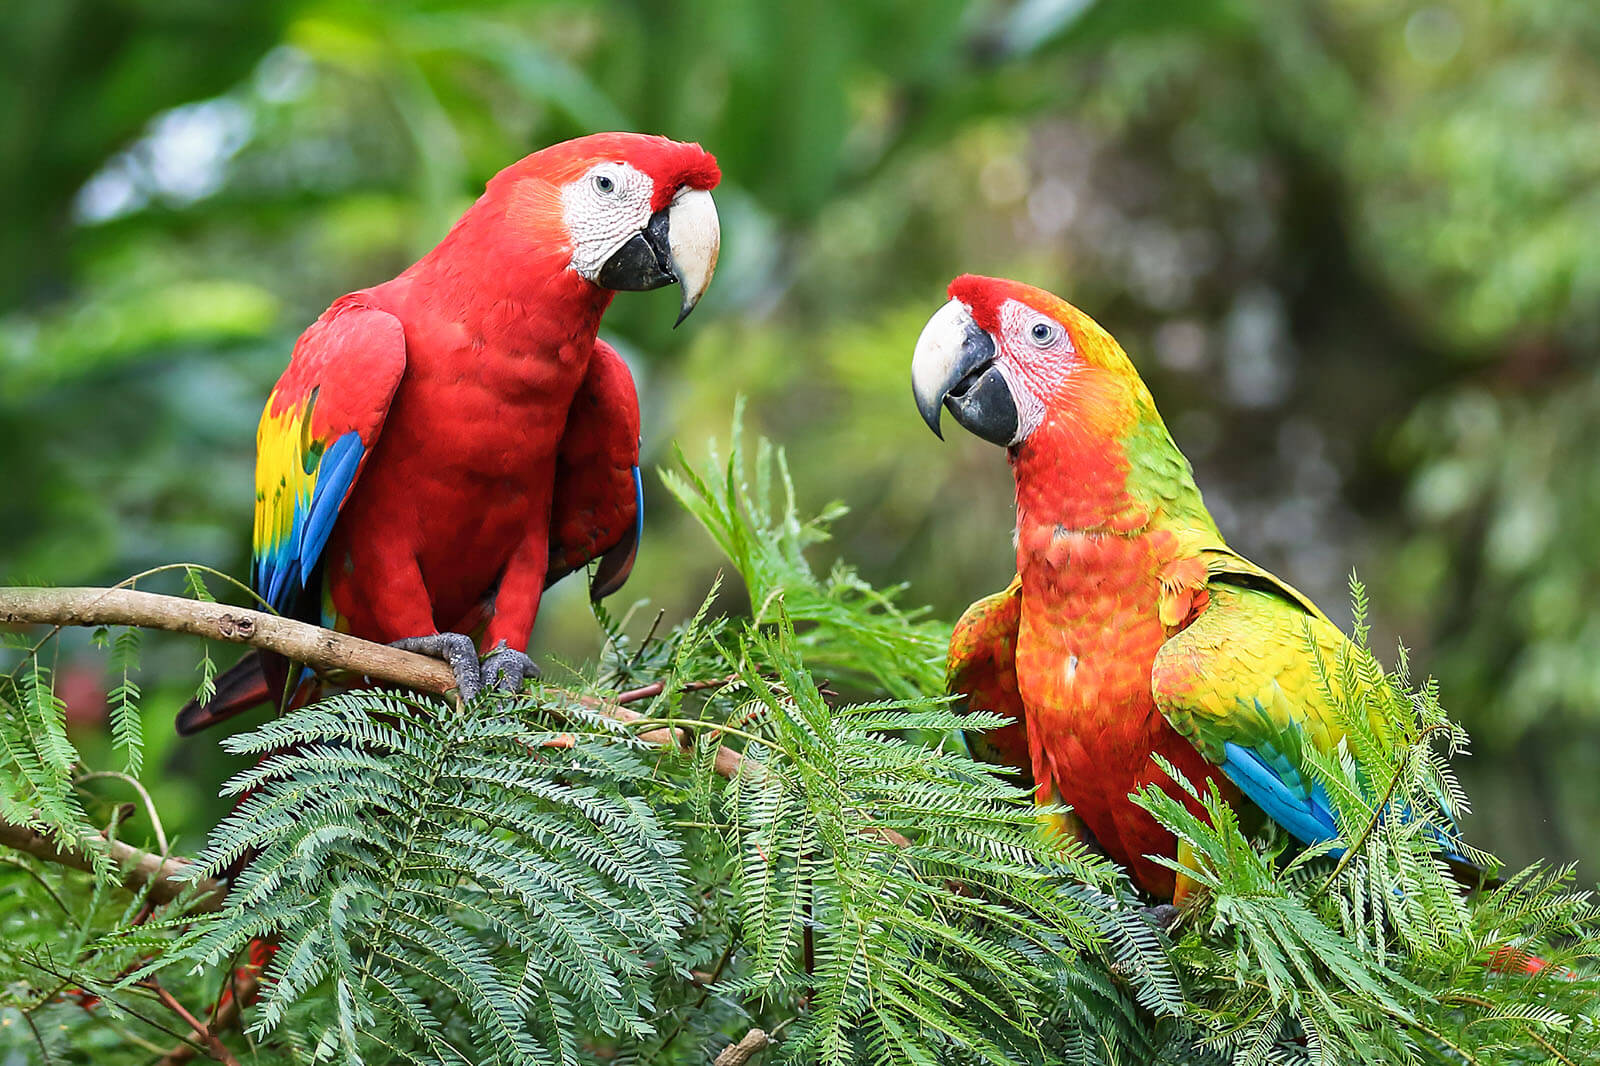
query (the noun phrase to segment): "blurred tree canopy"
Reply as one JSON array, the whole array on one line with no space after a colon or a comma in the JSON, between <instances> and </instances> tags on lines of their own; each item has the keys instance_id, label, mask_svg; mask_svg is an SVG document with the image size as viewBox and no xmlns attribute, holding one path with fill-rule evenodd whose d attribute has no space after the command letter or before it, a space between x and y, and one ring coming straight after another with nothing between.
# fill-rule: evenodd
<instances>
[{"instance_id":1,"label":"blurred tree canopy","mask_svg":"<svg viewBox=\"0 0 1600 1066\"><path fill-rule=\"evenodd\" d=\"M701 312L674 334L667 295L619 298L605 328L640 378L648 458L664 463L674 439L696 455L745 393L754 427L787 445L798 487L851 505L834 546L878 585L904 581L945 618L1010 576L1010 484L1001 459L976 441L935 442L916 418L906 384L911 343L951 276L966 271L1015 275L1067 295L1114 332L1146 374L1225 531L1238 547L1339 611L1352 565L1370 579L1381 633L1403 635L1480 743L1462 773L1480 808L1472 832L1515 863L1539 854L1599 860L1600 803L1589 784L1600 771L1600 473L1590 438L1600 416L1600 63L1600 8L1558 0L1351 0L1284 5L1266 0L1050 0L779 4L607 2L60 0L7 10L0 137L0 407L7 491L0 495L0 581L101 582L177 559L245 571L255 416L298 331L338 294L390 277L432 244L497 169L543 144L599 128L643 128L705 143L725 168L723 265ZM627 591L678 618L691 613L720 558L650 478L646 543ZM586 656L598 638L576 589L550 599L535 645L541 655ZM183 787L209 798L222 770L203 765Z\"/></svg>"}]
</instances>

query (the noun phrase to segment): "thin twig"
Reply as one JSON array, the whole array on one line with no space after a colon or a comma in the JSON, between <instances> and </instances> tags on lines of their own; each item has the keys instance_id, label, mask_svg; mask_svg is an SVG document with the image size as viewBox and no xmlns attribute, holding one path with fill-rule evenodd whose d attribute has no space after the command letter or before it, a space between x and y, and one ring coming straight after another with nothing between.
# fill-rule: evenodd
<instances>
[{"instance_id":1,"label":"thin twig","mask_svg":"<svg viewBox=\"0 0 1600 1066\"><path fill-rule=\"evenodd\" d=\"M213 1008L208 1025L213 1032L226 1032L238 1024L244 1005L253 1000L260 983L260 969L254 966L247 965L235 968L230 972L228 982ZM197 1054L195 1047L188 1043L180 1043L159 1060L156 1066L180 1066L191 1061Z\"/></svg>"},{"instance_id":2,"label":"thin twig","mask_svg":"<svg viewBox=\"0 0 1600 1066\"><path fill-rule=\"evenodd\" d=\"M53 1062L47 1047L31 1016L31 1011L22 1011L22 1016L40 1050L42 1059L46 1066L52 1066Z\"/></svg>"},{"instance_id":3,"label":"thin twig","mask_svg":"<svg viewBox=\"0 0 1600 1066\"><path fill-rule=\"evenodd\" d=\"M79 922L61 898L41 875L25 863L7 856L0 856L0 863L14 867L32 878L63 912L64 918L76 927L81 927Z\"/></svg>"},{"instance_id":4,"label":"thin twig","mask_svg":"<svg viewBox=\"0 0 1600 1066\"><path fill-rule=\"evenodd\" d=\"M664 681L656 681L634 689L622 692L613 697L613 702L622 706L654 697L664 692L668 684ZM688 682L678 686L677 690L683 692L695 692L725 687L740 680L740 674L731 674L720 678Z\"/></svg>"},{"instance_id":5,"label":"thin twig","mask_svg":"<svg viewBox=\"0 0 1600 1066\"><path fill-rule=\"evenodd\" d=\"M659 611L638 646L635 653L629 661L629 670L637 666L649 645L665 616L666 612L663 607Z\"/></svg>"},{"instance_id":6,"label":"thin twig","mask_svg":"<svg viewBox=\"0 0 1600 1066\"><path fill-rule=\"evenodd\" d=\"M1471 1066L1480 1066L1481 1060L1466 1049L1451 1041L1440 1032L1417 1019L1385 1009L1385 1013L1397 1021L1430 1037L1450 1050Z\"/></svg>"},{"instance_id":7,"label":"thin twig","mask_svg":"<svg viewBox=\"0 0 1600 1066\"><path fill-rule=\"evenodd\" d=\"M156 836L157 849L165 855L170 849L163 826L151 796L137 779L128 774L115 771L97 771L84 774L75 779L75 784L97 779L112 778L120 780L128 784L140 795Z\"/></svg>"},{"instance_id":8,"label":"thin twig","mask_svg":"<svg viewBox=\"0 0 1600 1066\"><path fill-rule=\"evenodd\" d=\"M1555 1045L1536 1032L1531 1026L1524 1026L1524 1030L1545 1052L1561 1062L1565 1066L1576 1066L1572 1059L1557 1049Z\"/></svg>"},{"instance_id":9,"label":"thin twig","mask_svg":"<svg viewBox=\"0 0 1600 1066\"><path fill-rule=\"evenodd\" d=\"M213 1058L227 1066L240 1066L239 1062L213 1031L192 1014L152 976L141 983L153 991L161 1002L182 1019L204 1043Z\"/></svg>"}]
</instances>

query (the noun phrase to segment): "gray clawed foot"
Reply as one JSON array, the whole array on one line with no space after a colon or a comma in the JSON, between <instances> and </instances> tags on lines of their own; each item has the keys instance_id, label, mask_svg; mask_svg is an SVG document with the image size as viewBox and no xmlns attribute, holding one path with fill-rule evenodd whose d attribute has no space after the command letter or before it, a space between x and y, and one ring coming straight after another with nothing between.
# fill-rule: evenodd
<instances>
[{"instance_id":1,"label":"gray clawed foot","mask_svg":"<svg viewBox=\"0 0 1600 1066\"><path fill-rule=\"evenodd\" d=\"M501 641L485 658L482 664L482 679L484 687L509 692L516 692L520 690L525 679L539 677L540 673L534 662L524 653L508 647L505 641Z\"/></svg>"},{"instance_id":2,"label":"gray clawed foot","mask_svg":"<svg viewBox=\"0 0 1600 1066\"><path fill-rule=\"evenodd\" d=\"M539 669L525 653L509 648L503 640L484 659L480 665L475 644L470 637L457 633L438 633L427 636L406 638L393 642L391 646L444 660L452 669L462 702L472 702L486 687L508 692L519 691L525 679L539 677Z\"/></svg>"},{"instance_id":3,"label":"gray clawed foot","mask_svg":"<svg viewBox=\"0 0 1600 1066\"><path fill-rule=\"evenodd\" d=\"M457 633L438 633L427 636L406 638L392 642L391 646L440 659L446 662L452 670L461 700L466 703L476 698L483 688L483 673L480 668L475 644L469 636Z\"/></svg>"},{"instance_id":4,"label":"gray clawed foot","mask_svg":"<svg viewBox=\"0 0 1600 1066\"><path fill-rule=\"evenodd\" d=\"M1164 931L1170 931L1176 923L1181 915L1180 909L1169 902L1157 905L1142 908L1144 915Z\"/></svg>"}]
</instances>

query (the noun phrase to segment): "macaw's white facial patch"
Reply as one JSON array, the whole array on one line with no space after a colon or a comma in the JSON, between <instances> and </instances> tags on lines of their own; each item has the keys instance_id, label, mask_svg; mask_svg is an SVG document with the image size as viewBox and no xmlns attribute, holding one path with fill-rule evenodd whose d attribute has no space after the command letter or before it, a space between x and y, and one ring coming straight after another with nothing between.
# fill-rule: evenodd
<instances>
[{"instance_id":1,"label":"macaw's white facial patch","mask_svg":"<svg viewBox=\"0 0 1600 1066\"><path fill-rule=\"evenodd\" d=\"M562 188L563 219L572 241L571 268L587 280L595 281L603 265L631 238L645 228L650 219L654 184L650 177L625 162L602 162Z\"/></svg>"},{"instance_id":2,"label":"macaw's white facial patch","mask_svg":"<svg viewBox=\"0 0 1600 1066\"><path fill-rule=\"evenodd\" d=\"M1017 410L1018 426L1014 444L1027 439L1044 421L1049 399L1070 374L1075 362L1076 351L1067 330L1052 318L1018 300L1007 300L999 310L1001 353L997 365L1010 391Z\"/></svg>"}]
</instances>

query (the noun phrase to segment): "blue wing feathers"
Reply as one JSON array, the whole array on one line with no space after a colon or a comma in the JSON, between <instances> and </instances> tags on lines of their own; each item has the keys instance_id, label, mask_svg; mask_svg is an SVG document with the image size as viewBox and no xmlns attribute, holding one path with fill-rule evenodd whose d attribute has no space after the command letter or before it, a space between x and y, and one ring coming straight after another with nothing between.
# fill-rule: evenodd
<instances>
[{"instance_id":1,"label":"blue wing feathers","mask_svg":"<svg viewBox=\"0 0 1600 1066\"><path fill-rule=\"evenodd\" d=\"M601 556L600 563L595 572L590 591L591 599L597 601L613 593L624 584L631 571L643 530L644 499L641 471L635 464L632 468L636 509L633 528L620 541Z\"/></svg>"},{"instance_id":2,"label":"blue wing feathers","mask_svg":"<svg viewBox=\"0 0 1600 1066\"><path fill-rule=\"evenodd\" d=\"M1312 782L1309 790L1302 776L1285 757L1270 748L1249 748L1230 742L1224 742L1225 759L1220 766L1232 782L1273 820L1303 844L1316 845L1332 839L1340 833L1331 799L1320 782ZM1470 865L1471 861L1457 851L1453 838L1456 828L1452 820L1449 832L1437 827L1430 827L1443 855L1448 859ZM1408 822L1415 816L1408 805L1398 813L1401 821ZM1337 858L1345 849L1336 847L1328 853Z\"/></svg>"},{"instance_id":3,"label":"blue wing feathers","mask_svg":"<svg viewBox=\"0 0 1600 1066\"><path fill-rule=\"evenodd\" d=\"M315 486L309 499L297 501L289 535L281 545L256 558L254 585L275 610L285 611L308 585L324 551L340 509L358 471L365 449L357 432L351 430L340 437L323 452L317 465Z\"/></svg>"},{"instance_id":4,"label":"blue wing feathers","mask_svg":"<svg viewBox=\"0 0 1600 1066\"><path fill-rule=\"evenodd\" d=\"M300 573L301 588L309 585L311 575L325 548L337 515L353 481L365 450L358 433L351 431L340 437L322 456L315 488L302 526L300 514L296 515L296 535L291 538L300 541L296 555Z\"/></svg>"},{"instance_id":5,"label":"blue wing feathers","mask_svg":"<svg viewBox=\"0 0 1600 1066\"><path fill-rule=\"evenodd\" d=\"M642 539L644 524L644 494L640 467L636 464L632 469L636 500L636 512L634 532L636 540Z\"/></svg>"},{"instance_id":6,"label":"blue wing feathers","mask_svg":"<svg viewBox=\"0 0 1600 1066\"><path fill-rule=\"evenodd\" d=\"M286 543L274 551L259 557L256 562L256 575L252 583L274 609L281 612L285 605L285 586L293 568L288 563L290 556L290 545Z\"/></svg>"},{"instance_id":7,"label":"blue wing feathers","mask_svg":"<svg viewBox=\"0 0 1600 1066\"><path fill-rule=\"evenodd\" d=\"M1330 800L1320 783L1313 783L1309 789L1300 775L1291 768L1284 774L1285 760L1274 752L1249 748L1226 741L1223 746L1226 756L1221 767L1230 780L1271 818L1302 843L1314 846L1338 835L1338 829Z\"/></svg>"}]
</instances>

